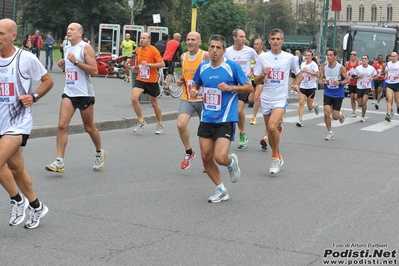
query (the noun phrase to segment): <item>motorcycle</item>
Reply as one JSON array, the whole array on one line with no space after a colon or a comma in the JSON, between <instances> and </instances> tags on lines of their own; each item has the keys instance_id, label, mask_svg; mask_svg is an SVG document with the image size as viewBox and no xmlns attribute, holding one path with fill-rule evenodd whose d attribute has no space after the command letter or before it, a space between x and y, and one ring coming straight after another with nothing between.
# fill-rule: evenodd
<instances>
[{"instance_id":1,"label":"motorcycle","mask_svg":"<svg viewBox=\"0 0 399 266\"><path fill-rule=\"evenodd\" d=\"M125 61L123 56L119 56L114 54L106 53L100 53L96 55L96 59L98 71L98 75L105 75L106 77L109 75L113 76L114 75L121 79L124 79L125 75L125 70L124 65Z\"/></svg>"}]
</instances>

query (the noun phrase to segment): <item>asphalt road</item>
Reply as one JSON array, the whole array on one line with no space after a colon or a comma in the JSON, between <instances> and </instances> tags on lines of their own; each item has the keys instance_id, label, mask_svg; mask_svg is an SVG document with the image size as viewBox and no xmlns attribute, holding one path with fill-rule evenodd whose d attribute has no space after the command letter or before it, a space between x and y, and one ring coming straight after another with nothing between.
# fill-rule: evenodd
<instances>
[{"instance_id":1,"label":"asphalt road","mask_svg":"<svg viewBox=\"0 0 399 266\"><path fill-rule=\"evenodd\" d=\"M176 127L176 120L165 120L165 133L159 136L154 134L155 124L149 124L142 132L134 134L131 127L101 131L103 145L108 154L104 171L93 173L94 148L87 134L70 134L65 160L66 168L64 175L45 171L44 166L56 158L55 136L31 138L24 150L26 168L33 178L35 188L40 199L51 209L36 230L26 230L22 226L8 227L9 207L7 194L1 192L0 217L0 265L260 265L285 266L328 265L323 255L333 251L339 260L343 251L381 250L390 252L398 250L398 192L399 179L396 170L399 152L399 145L396 139L399 122L399 116L395 115L390 127L384 120L384 109L375 111L371 104L366 123L359 122L360 118L347 119L344 124L334 123L335 140L329 142L324 140L326 133L322 117L306 111L305 127L295 127L297 103L291 103L287 112L281 137L281 151L285 162L279 175L268 175L270 151L261 151L259 141L264 131L260 114L256 126L246 125L250 141L247 149L239 150L236 143L232 144L231 151L237 153L243 177L235 184L230 184L227 169L220 168L226 186L230 193L230 200L219 204L207 204L207 198L213 194L214 186L202 169L196 133L198 118L193 118L189 125L193 147L199 154L189 169L184 171L179 168L184 152ZM115 81L114 85L96 90L107 91L109 99L99 97L96 104L96 121L102 121L101 111L109 115L109 119L135 119L129 100L130 90L129 85ZM56 125L57 109L61 90L57 88L39 102L34 110L35 124ZM162 104L178 105L178 100L163 97ZM343 259L347 264L362 265L353 257ZM349 114L349 99L344 100L345 112ZM379 260L396 259L394 252ZM317 92L316 99L321 102L323 92ZM95 78L104 83L105 79Z\"/></svg>"}]
</instances>

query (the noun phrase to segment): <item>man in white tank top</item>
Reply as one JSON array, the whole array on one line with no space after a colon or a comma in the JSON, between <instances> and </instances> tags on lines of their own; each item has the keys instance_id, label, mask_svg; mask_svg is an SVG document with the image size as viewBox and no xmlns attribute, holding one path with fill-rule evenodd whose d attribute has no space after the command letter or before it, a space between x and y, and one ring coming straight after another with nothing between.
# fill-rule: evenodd
<instances>
[{"instance_id":1,"label":"man in white tank top","mask_svg":"<svg viewBox=\"0 0 399 266\"><path fill-rule=\"evenodd\" d=\"M55 161L45 167L48 171L64 173L64 156L68 138L68 127L75 111L79 109L85 130L90 136L94 144L96 150L95 157L95 162L93 168L94 171L99 171L103 169L106 156L106 152L102 149L101 138L99 131L95 126L93 117L94 113L94 104L95 102L93 86L91 80L91 76L96 76L98 72L94 51L91 45L82 40L83 28L79 23L71 23L67 29L67 38L71 45L64 48L65 57L58 61L58 66L65 72L66 80L60 108L60 117L58 125L57 142L57 157Z\"/></svg>"},{"instance_id":2,"label":"man in white tank top","mask_svg":"<svg viewBox=\"0 0 399 266\"><path fill-rule=\"evenodd\" d=\"M31 106L47 93L53 87L53 80L41 63L34 54L19 49L13 45L13 41L17 38L17 26L15 22L9 19L1 19L0 24L0 129L0 183L8 193L11 199L11 213L9 221L9 226L16 226L24 221L26 209L29 208L29 216L24 228L35 228L39 225L40 221L48 212L48 208L41 202L38 199L32 185L32 179L24 167L23 155L21 146L25 146L31 132L32 127ZM35 90L32 89L32 80L36 81L41 80L39 87ZM21 191L23 195L18 192Z\"/></svg>"}]
</instances>

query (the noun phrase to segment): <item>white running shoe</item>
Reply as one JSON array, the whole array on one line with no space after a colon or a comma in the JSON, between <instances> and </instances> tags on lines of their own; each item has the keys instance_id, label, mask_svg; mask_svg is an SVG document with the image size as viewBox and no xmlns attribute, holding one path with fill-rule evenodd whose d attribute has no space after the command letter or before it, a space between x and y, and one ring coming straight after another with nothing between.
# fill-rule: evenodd
<instances>
[{"instance_id":1,"label":"white running shoe","mask_svg":"<svg viewBox=\"0 0 399 266\"><path fill-rule=\"evenodd\" d=\"M23 196L23 198L21 202L18 202L14 200L11 200L11 212L10 216L9 223L10 226L14 226L19 224L24 221L25 217L25 212L29 205L29 203L27 199Z\"/></svg>"},{"instance_id":2,"label":"white running shoe","mask_svg":"<svg viewBox=\"0 0 399 266\"><path fill-rule=\"evenodd\" d=\"M280 172L281 168L281 167L284 163L282 156L281 159L273 157L271 157L271 167L270 165L269 173L274 174L276 174Z\"/></svg>"}]
</instances>

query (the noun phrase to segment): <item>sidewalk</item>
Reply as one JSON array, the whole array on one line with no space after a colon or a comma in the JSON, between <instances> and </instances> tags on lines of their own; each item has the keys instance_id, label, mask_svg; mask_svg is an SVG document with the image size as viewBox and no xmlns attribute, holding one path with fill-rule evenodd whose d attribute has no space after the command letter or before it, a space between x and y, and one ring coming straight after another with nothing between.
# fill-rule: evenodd
<instances>
[{"instance_id":1,"label":"sidewalk","mask_svg":"<svg viewBox=\"0 0 399 266\"><path fill-rule=\"evenodd\" d=\"M96 99L94 111L94 120L97 127L100 131L127 128L131 127L137 123L137 119L130 100L131 94L132 84L127 84L122 80L115 77L92 77ZM59 110L65 79L64 73L55 66L50 74L54 80L54 86L51 91L36 103L33 106L32 117L33 115L33 127L31 135L32 138L54 136L57 134L57 128L59 116ZM160 107L162 111L162 120L165 121L177 119L177 114L180 103L180 99L176 99L162 95L159 99ZM83 133L84 129L80 117L79 110L77 110L71 121L68 133L71 134ZM157 122L153 109L151 104L142 104L142 112L145 120L148 124ZM297 102L299 97L294 95L289 95L291 102ZM252 108L246 107L246 114L252 114ZM36 89L39 83L33 81L33 89ZM41 58L45 56L41 53Z\"/></svg>"}]
</instances>

